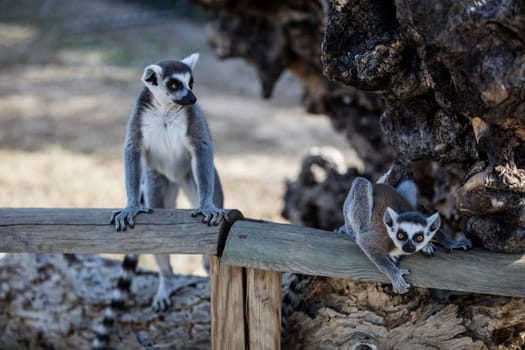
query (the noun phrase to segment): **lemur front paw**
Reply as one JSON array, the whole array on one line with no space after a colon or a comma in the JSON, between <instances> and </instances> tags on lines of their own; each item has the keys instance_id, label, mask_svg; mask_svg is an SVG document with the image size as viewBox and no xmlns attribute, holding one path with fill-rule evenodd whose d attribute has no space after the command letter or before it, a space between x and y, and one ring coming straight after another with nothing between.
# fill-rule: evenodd
<instances>
[{"instance_id":1,"label":"lemur front paw","mask_svg":"<svg viewBox=\"0 0 525 350\"><path fill-rule=\"evenodd\" d=\"M133 229L134 225L133 218L139 213L151 213L152 209L141 206L129 206L121 210L117 210L113 212L110 219L110 223L115 225L115 229L118 231L125 231L127 226Z\"/></svg>"},{"instance_id":2,"label":"lemur front paw","mask_svg":"<svg viewBox=\"0 0 525 350\"><path fill-rule=\"evenodd\" d=\"M431 242L428 243L428 244L421 249L421 251L426 257L430 257L434 256L436 249L435 245Z\"/></svg>"},{"instance_id":3,"label":"lemur front paw","mask_svg":"<svg viewBox=\"0 0 525 350\"><path fill-rule=\"evenodd\" d=\"M436 235L437 240L439 244L449 252L455 249L461 249L466 250L471 249L473 245L471 240L465 236L462 232L458 232L453 235L448 231L440 229Z\"/></svg>"},{"instance_id":4,"label":"lemur front paw","mask_svg":"<svg viewBox=\"0 0 525 350\"><path fill-rule=\"evenodd\" d=\"M449 251L456 249L461 249L466 250L471 249L473 245L471 240L465 237L466 238L461 239L457 241L451 241L447 242L447 245L443 248L445 248Z\"/></svg>"},{"instance_id":5,"label":"lemur front paw","mask_svg":"<svg viewBox=\"0 0 525 350\"><path fill-rule=\"evenodd\" d=\"M224 220L229 220L227 213L224 209L219 209L212 205L209 206L201 207L196 209L191 212L192 217L199 215L203 215L204 217L202 221L203 223L207 223L210 226L215 226L220 224Z\"/></svg>"},{"instance_id":6,"label":"lemur front paw","mask_svg":"<svg viewBox=\"0 0 525 350\"><path fill-rule=\"evenodd\" d=\"M355 240L355 234L350 228L345 225L343 225L337 229L334 230L334 232L343 234L348 235L351 239Z\"/></svg>"},{"instance_id":7,"label":"lemur front paw","mask_svg":"<svg viewBox=\"0 0 525 350\"><path fill-rule=\"evenodd\" d=\"M391 280L394 292L398 294L404 294L408 292L411 285L410 283L406 282L405 278L402 276L410 274L410 270L400 268L394 278L391 277Z\"/></svg>"},{"instance_id":8,"label":"lemur front paw","mask_svg":"<svg viewBox=\"0 0 525 350\"><path fill-rule=\"evenodd\" d=\"M342 226L334 230L335 233L338 233L347 234L347 230L345 225L342 225Z\"/></svg>"}]
</instances>

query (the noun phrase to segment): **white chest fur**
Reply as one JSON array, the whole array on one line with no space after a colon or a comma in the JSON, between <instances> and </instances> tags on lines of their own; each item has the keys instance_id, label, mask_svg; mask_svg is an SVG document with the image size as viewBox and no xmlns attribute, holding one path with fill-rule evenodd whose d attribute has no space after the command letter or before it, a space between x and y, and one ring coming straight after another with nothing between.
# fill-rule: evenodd
<instances>
[{"instance_id":1,"label":"white chest fur","mask_svg":"<svg viewBox=\"0 0 525 350\"><path fill-rule=\"evenodd\" d=\"M187 130L188 124L187 117L184 111L162 113L157 110L147 110L142 117L142 130L146 159L148 166L153 169L164 175L173 182L180 182L191 170L191 158L187 136Z\"/></svg>"}]
</instances>

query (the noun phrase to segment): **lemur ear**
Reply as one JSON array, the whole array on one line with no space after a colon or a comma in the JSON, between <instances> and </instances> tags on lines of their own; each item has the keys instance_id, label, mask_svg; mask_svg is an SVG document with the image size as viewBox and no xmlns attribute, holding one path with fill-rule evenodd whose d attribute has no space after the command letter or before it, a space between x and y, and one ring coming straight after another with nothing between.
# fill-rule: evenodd
<instances>
[{"instance_id":1,"label":"lemur ear","mask_svg":"<svg viewBox=\"0 0 525 350\"><path fill-rule=\"evenodd\" d=\"M428 232L432 234L436 232L440 227L441 223L439 212L436 212L431 216L427 218L427 225L429 228Z\"/></svg>"},{"instance_id":2,"label":"lemur ear","mask_svg":"<svg viewBox=\"0 0 525 350\"><path fill-rule=\"evenodd\" d=\"M162 68L160 66L156 65L150 65L145 68L141 81L142 80L144 84L148 85L149 84L157 86L158 84L159 77L162 72Z\"/></svg>"},{"instance_id":3,"label":"lemur ear","mask_svg":"<svg viewBox=\"0 0 525 350\"><path fill-rule=\"evenodd\" d=\"M392 228L394 225L397 219L398 215L394 210L389 207L387 207L384 213L383 220L384 224L388 227Z\"/></svg>"},{"instance_id":4,"label":"lemur ear","mask_svg":"<svg viewBox=\"0 0 525 350\"><path fill-rule=\"evenodd\" d=\"M182 62L189 66L192 70L193 70L200 56L199 53L193 53L182 60Z\"/></svg>"}]
</instances>

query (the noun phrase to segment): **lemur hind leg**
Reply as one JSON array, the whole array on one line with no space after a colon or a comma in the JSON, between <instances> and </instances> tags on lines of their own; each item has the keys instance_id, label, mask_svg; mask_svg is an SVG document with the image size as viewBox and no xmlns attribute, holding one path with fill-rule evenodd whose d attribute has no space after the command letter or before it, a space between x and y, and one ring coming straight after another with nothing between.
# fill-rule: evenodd
<instances>
[{"instance_id":1,"label":"lemur hind leg","mask_svg":"<svg viewBox=\"0 0 525 350\"><path fill-rule=\"evenodd\" d=\"M156 171L150 170L146 173L145 181L144 196L147 206L151 208L175 208L179 189L178 185L169 181L165 176L158 174ZM156 294L153 299L152 304L152 308L156 311L161 311L165 310L173 304L170 297L173 290L171 284L173 272L170 262L170 254L160 254L154 256L159 270L159 285Z\"/></svg>"},{"instance_id":2,"label":"lemur hind leg","mask_svg":"<svg viewBox=\"0 0 525 350\"><path fill-rule=\"evenodd\" d=\"M453 235L447 230L440 228L435 237L440 245L448 251L451 251L455 249L460 249L467 250L473 247L472 241L463 234L456 234L457 237L453 237Z\"/></svg>"},{"instance_id":3,"label":"lemur hind leg","mask_svg":"<svg viewBox=\"0 0 525 350\"><path fill-rule=\"evenodd\" d=\"M173 284L173 271L170 262L170 254L158 254L154 256L157 265L159 269L159 285L156 294L153 299L152 306L153 310L157 312L166 310L171 307L173 303L171 299L171 295L174 289Z\"/></svg>"}]
</instances>

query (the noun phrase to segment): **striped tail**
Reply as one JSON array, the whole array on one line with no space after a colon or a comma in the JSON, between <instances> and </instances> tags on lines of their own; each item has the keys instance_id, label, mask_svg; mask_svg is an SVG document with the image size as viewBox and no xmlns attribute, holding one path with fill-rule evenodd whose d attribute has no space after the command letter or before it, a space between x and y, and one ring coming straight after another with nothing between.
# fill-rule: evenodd
<instances>
[{"instance_id":1,"label":"striped tail","mask_svg":"<svg viewBox=\"0 0 525 350\"><path fill-rule=\"evenodd\" d=\"M282 297L281 316L281 335L284 340L284 338L288 329L288 319L290 315L299 305L302 301L309 284L313 279L313 276L291 273L284 273L283 276Z\"/></svg>"},{"instance_id":2,"label":"striped tail","mask_svg":"<svg viewBox=\"0 0 525 350\"><path fill-rule=\"evenodd\" d=\"M126 300L129 296L131 283L134 276L135 275L138 262L138 256L130 254L131 255L126 255L122 263L122 273L118 280L117 285L113 292L111 302L105 311L102 323L97 325L95 332L96 337L92 345L93 350L109 350L109 337L115 326L116 320L118 313L124 310Z\"/></svg>"}]
</instances>

